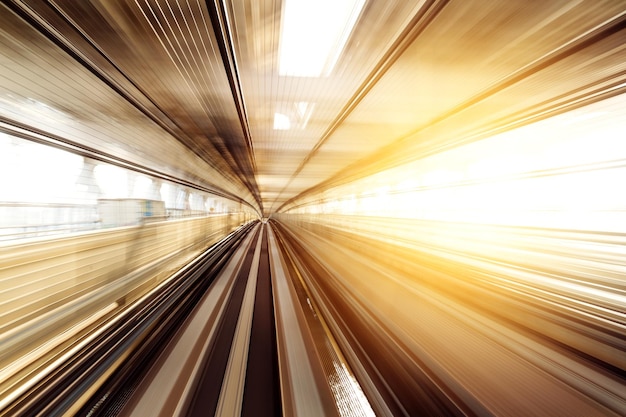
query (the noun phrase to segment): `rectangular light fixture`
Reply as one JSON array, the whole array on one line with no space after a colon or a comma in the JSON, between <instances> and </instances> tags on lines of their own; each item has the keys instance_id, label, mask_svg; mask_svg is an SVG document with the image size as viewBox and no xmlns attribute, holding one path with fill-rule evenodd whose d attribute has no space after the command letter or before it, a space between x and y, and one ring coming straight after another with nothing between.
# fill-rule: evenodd
<instances>
[{"instance_id":1,"label":"rectangular light fixture","mask_svg":"<svg viewBox=\"0 0 626 417\"><path fill-rule=\"evenodd\" d=\"M329 75L338 59L363 8L366 0L284 0L279 51L279 75L284 76L317 77Z\"/></svg>"},{"instance_id":2,"label":"rectangular light fixture","mask_svg":"<svg viewBox=\"0 0 626 417\"><path fill-rule=\"evenodd\" d=\"M273 126L274 130L304 129L305 129L312 114L315 104L307 102L296 102L294 103L280 103L274 115L274 122Z\"/></svg>"},{"instance_id":3,"label":"rectangular light fixture","mask_svg":"<svg viewBox=\"0 0 626 417\"><path fill-rule=\"evenodd\" d=\"M274 122L273 126L274 130L289 130L291 127L291 122L288 116L284 114L280 113L274 113Z\"/></svg>"}]
</instances>

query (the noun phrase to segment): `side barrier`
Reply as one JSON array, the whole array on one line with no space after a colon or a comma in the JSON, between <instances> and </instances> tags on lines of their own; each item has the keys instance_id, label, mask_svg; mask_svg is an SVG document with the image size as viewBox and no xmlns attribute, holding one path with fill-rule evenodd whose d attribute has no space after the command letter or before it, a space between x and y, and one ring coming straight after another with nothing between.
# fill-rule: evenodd
<instances>
[{"instance_id":1,"label":"side barrier","mask_svg":"<svg viewBox=\"0 0 626 417\"><path fill-rule=\"evenodd\" d=\"M0 246L0 353L0 396L25 375L70 348L86 333L121 307L142 295L202 251L252 219L245 213L228 214L150 223L137 226L102 230L53 239L40 240Z\"/></svg>"},{"instance_id":2,"label":"side barrier","mask_svg":"<svg viewBox=\"0 0 626 417\"><path fill-rule=\"evenodd\" d=\"M492 315L516 324L619 369L626 369L626 356L622 355L626 345L620 336L625 318L623 307L626 297L623 287L623 275L626 235L618 233L446 222L368 216L284 214L274 217L289 229L302 236L308 233L321 237L327 242L364 254L373 263L390 267L414 281L437 287L446 294L461 293L467 303L478 303Z\"/></svg>"}]
</instances>

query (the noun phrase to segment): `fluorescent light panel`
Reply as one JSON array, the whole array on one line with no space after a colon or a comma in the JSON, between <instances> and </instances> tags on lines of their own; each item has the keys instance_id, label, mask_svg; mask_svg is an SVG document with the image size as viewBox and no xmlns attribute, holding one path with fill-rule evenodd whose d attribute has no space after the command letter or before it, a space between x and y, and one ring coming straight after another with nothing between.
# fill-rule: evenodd
<instances>
[{"instance_id":1,"label":"fluorescent light panel","mask_svg":"<svg viewBox=\"0 0 626 417\"><path fill-rule=\"evenodd\" d=\"M274 122L273 126L274 130L288 130L294 128L301 129L305 129L312 114L315 104L307 102L297 102L290 105L283 104L278 106L274 115Z\"/></svg>"},{"instance_id":2,"label":"fluorescent light panel","mask_svg":"<svg viewBox=\"0 0 626 417\"><path fill-rule=\"evenodd\" d=\"M279 75L286 76L317 77L329 75L339 57L365 3L365 0L284 0L279 57Z\"/></svg>"},{"instance_id":3,"label":"fluorescent light panel","mask_svg":"<svg viewBox=\"0 0 626 417\"><path fill-rule=\"evenodd\" d=\"M291 123L289 118L287 115L280 113L274 113L274 124L273 126L274 130L289 130L291 127Z\"/></svg>"}]
</instances>

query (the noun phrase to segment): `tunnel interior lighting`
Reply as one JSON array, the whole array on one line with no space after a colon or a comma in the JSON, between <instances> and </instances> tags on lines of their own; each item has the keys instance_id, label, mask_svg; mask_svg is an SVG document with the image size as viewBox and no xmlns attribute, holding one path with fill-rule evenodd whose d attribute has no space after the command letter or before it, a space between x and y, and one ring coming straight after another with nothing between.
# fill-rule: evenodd
<instances>
[{"instance_id":1,"label":"tunnel interior lighting","mask_svg":"<svg viewBox=\"0 0 626 417\"><path fill-rule=\"evenodd\" d=\"M274 116L274 122L273 126L274 130L289 130L291 127L291 123L289 118L287 115L280 113L275 113Z\"/></svg>"},{"instance_id":2,"label":"tunnel interior lighting","mask_svg":"<svg viewBox=\"0 0 626 417\"><path fill-rule=\"evenodd\" d=\"M76 185L83 164L82 157L65 151L12 137L0 132L0 177L2 181L0 188L0 202L9 202L32 203L36 202L59 203L68 203L74 199L79 191Z\"/></svg>"},{"instance_id":3,"label":"tunnel interior lighting","mask_svg":"<svg viewBox=\"0 0 626 417\"><path fill-rule=\"evenodd\" d=\"M274 130L305 129L313 112L315 105L314 103L304 102L281 102L283 103L278 103L275 109L273 127Z\"/></svg>"},{"instance_id":4,"label":"tunnel interior lighting","mask_svg":"<svg viewBox=\"0 0 626 417\"><path fill-rule=\"evenodd\" d=\"M565 113L413 161L324 192L323 197L295 208L292 212L306 214L334 214L413 219L426 222L458 222L468 224L494 224L523 227L614 232L624 233L626 229L624 218L625 194L615 190L620 178L626 178L626 149L623 145L626 94Z\"/></svg>"},{"instance_id":5,"label":"tunnel interior lighting","mask_svg":"<svg viewBox=\"0 0 626 417\"><path fill-rule=\"evenodd\" d=\"M320 0L314 1L292 0L285 0L284 5L280 39L279 64L279 75L284 76L315 77L326 76L330 74L342 51L364 5L365 0Z\"/></svg>"},{"instance_id":6,"label":"tunnel interior lighting","mask_svg":"<svg viewBox=\"0 0 626 417\"><path fill-rule=\"evenodd\" d=\"M127 171L117 166L105 164L99 164L94 170L95 177L102 193L104 198L129 198L129 183Z\"/></svg>"}]
</instances>

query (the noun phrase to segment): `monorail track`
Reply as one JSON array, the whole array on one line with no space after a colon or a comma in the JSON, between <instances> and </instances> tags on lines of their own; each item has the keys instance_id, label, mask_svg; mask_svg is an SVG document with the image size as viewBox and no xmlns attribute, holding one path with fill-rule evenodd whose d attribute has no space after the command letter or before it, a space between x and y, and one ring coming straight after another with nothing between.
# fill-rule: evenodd
<instances>
[{"instance_id":1,"label":"monorail track","mask_svg":"<svg viewBox=\"0 0 626 417\"><path fill-rule=\"evenodd\" d=\"M99 330L82 348L2 411L2 415L55 416L69 415L90 416L400 416L429 415L463 416L518 415L539 410L523 396L542 398L534 391L556 392L568 401L540 405L554 410L566 407L569 415L621 415L626 403L617 390L624 376L558 349L549 341L496 321L497 317L426 282L409 284L394 278L402 270L365 256L358 250L367 240L350 249L350 241L337 233L330 241L272 221L252 223L220 242L150 294L131 305L116 319ZM519 387L520 393L505 392L496 378L505 369L507 378L525 378L533 384ZM493 379L480 386L472 385L471 372L491 372ZM481 369L462 361L465 350L480 362ZM505 342L494 343L489 335L494 329L506 336ZM421 312L418 318L408 315L403 306L409 303ZM393 304L375 303L376 299L393 293ZM349 271L340 259L351 258ZM413 326L413 333L401 330Z\"/></svg>"},{"instance_id":2,"label":"monorail track","mask_svg":"<svg viewBox=\"0 0 626 417\"><path fill-rule=\"evenodd\" d=\"M119 408L103 390L82 413L87 415L216 416L320 416L342 416L346 408L360 415L372 415L369 405L337 349L337 345L306 297L300 283L292 278L274 232L269 225L261 224L250 231L234 251L228 262L173 338L147 371L129 398L121 398L125 403ZM123 393L113 395L123 397Z\"/></svg>"},{"instance_id":3,"label":"monorail track","mask_svg":"<svg viewBox=\"0 0 626 417\"><path fill-rule=\"evenodd\" d=\"M338 349L337 345L310 298L281 240L268 224L259 222L242 228L207 251L153 291L132 304L89 337L70 355L57 361L56 366L29 388L15 394L15 400L1 411L1 415L56 416L70 415L93 416L229 416L233 415L250 416L343 416L347 409L360 415L372 415L372 410Z\"/></svg>"}]
</instances>

